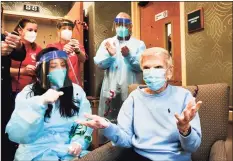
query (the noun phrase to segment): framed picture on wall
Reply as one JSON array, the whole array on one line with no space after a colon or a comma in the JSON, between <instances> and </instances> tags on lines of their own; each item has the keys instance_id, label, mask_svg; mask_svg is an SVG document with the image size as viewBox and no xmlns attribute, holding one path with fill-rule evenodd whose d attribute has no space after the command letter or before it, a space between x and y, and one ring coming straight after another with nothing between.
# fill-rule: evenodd
<instances>
[{"instance_id":1,"label":"framed picture on wall","mask_svg":"<svg viewBox=\"0 0 233 161\"><path fill-rule=\"evenodd\" d=\"M196 31L199 31L204 29L204 17L203 8L200 8L198 9L188 13L187 16L188 29L188 33L192 33Z\"/></svg>"}]
</instances>

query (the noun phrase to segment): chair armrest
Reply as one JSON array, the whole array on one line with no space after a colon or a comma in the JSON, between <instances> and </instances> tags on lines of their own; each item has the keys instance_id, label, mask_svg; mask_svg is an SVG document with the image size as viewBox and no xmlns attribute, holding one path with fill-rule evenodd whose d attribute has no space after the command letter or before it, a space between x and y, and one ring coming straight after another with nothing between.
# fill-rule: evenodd
<instances>
[{"instance_id":1,"label":"chair armrest","mask_svg":"<svg viewBox=\"0 0 233 161\"><path fill-rule=\"evenodd\" d=\"M227 154L225 146L225 141L221 140L216 141L213 145L212 145L210 154L209 161L227 161Z\"/></svg>"},{"instance_id":2,"label":"chair armrest","mask_svg":"<svg viewBox=\"0 0 233 161\"><path fill-rule=\"evenodd\" d=\"M72 161L117 161L117 160L121 155L125 149L125 148L118 147L114 146L112 146L111 142L108 143L90 152L86 155L80 159L76 158Z\"/></svg>"}]
</instances>

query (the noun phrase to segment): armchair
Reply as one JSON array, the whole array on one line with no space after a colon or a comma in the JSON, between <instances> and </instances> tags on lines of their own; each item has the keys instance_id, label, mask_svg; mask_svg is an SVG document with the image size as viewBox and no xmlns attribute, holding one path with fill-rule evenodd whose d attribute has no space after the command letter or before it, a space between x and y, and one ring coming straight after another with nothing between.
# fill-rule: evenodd
<instances>
[{"instance_id":1,"label":"armchair","mask_svg":"<svg viewBox=\"0 0 233 161\"><path fill-rule=\"evenodd\" d=\"M227 154L226 146L225 142L227 137L229 102L229 85L220 83L222 84L210 84L194 86L190 86L184 87L191 91L194 95L195 93L197 101L202 99L203 103L199 111L200 118L201 122L202 134L202 142L200 148L196 152L192 154L192 161L227 161L229 157L229 149ZM74 159L74 161L127 161L129 160L122 159L125 155L130 156L130 150L128 149L113 146L110 142L96 149L80 159ZM130 85L129 88L129 93L137 87L139 85Z\"/></svg>"}]
</instances>

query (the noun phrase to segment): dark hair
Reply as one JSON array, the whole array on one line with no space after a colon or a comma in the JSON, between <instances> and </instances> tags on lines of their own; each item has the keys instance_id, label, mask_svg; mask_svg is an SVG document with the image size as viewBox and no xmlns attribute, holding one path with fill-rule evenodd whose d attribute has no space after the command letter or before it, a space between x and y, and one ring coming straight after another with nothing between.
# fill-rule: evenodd
<instances>
[{"instance_id":1,"label":"dark hair","mask_svg":"<svg viewBox=\"0 0 233 161\"><path fill-rule=\"evenodd\" d=\"M24 18L20 20L19 21L17 25L14 29L14 31L18 33L19 28L20 29L24 29L27 23L32 23L36 24L38 23L34 20L32 19L28 19ZM34 42L30 44L32 45L31 46L33 50L36 50L36 43Z\"/></svg>"},{"instance_id":2,"label":"dark hair","mask_svg":"<svg viewBox=\"0 0 233 161\"><path fill-rule=\"evenodd\" d=\"M73 99L73 86L71 81L68 76L68 73L69 72L67 72L63 88L59 89L60 92L61 90L64 94L63 95L59 97L60 102L59 111L62 117L71 117L78 113L79 111L79 107L78 107L73 103L78 103L77 100ZM31 93L32 93L35 95L33 96L42 95L50 88L50 83L47 78L47 77L49 70L49 63L51 62L47 62L37 65L35 73L36 73L37 81L33 84ZM51 51L54 51L59 49L52 47L48 47L50 48L46 48L40 51L36 57L36 61L38 62L43 55ZM52 105L50 104L48 104L48 108L45 113L45 120L51 117ZM66 61L65 62L67 70L68 71L68 65ZM42 84L46 83L45 84L45 85ZM45 69L44 67L45 65Z\"/></svg>"}]
</instances>

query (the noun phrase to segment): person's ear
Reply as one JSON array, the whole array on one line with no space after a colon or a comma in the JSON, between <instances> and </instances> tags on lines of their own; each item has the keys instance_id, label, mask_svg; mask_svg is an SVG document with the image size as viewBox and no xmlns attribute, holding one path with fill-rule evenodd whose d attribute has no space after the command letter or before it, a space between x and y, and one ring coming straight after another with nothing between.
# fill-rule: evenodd
<instances>
[{"instance_id":1,"label":"person's ear","mask_svg":"<svg viewBox=\"0 0 233 161\"><path fill-rule=\"evenodd\" d=\"M173 75L173 71L174 67L172 66L170 66L167 70L167 80L171 80L171 79Z\"/></svg>"}]
</instances>

